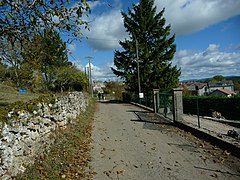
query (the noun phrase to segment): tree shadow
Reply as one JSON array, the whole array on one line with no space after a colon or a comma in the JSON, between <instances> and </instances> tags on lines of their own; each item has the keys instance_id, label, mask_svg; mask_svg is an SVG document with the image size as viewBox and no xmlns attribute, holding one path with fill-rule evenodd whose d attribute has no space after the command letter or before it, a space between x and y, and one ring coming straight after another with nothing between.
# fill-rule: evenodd
<instances>
[{"instance_id":1,"label":"tree shadow","mask_svg":"<svg viewBox=\"0 0 240 180\"><path fill-rule=\"evenodd\" d=\"M101 101L98 100L97 102L105 104L124 104L124 102L120 100L99 100Z\"/></svg>"},{"instance_id":2,"label":"tree shadow","mask_svg":"<svg viewBox=\"0 0 240 180\"><path fill-rule=\"evenodd\" d=\"M172 123L168 122L156 122L144 120L138 119L131 119L130 121L143 123L147 123L158 124L170 125Z\"/></svg>"},{"instance_id":3,"label":"tree shadow","mask_svg":"<svg viewBox=\"0 0 240 180\"><path fill-rule=\"evenodd\" d=\"M139 119L139 122L153 123L156 124L169 124L167 125L173 124L173 122L168 120L168 119L162 117L153 112L147 111L136 111L132 110L129 112L133 112Z\"/></svg>"},{"instance_id":4,"label":"tree shadow","mask_svg":"<svg viewBox=\"0 0 240 180\"><path fill-rule=\"evenodd\" d=\"M191 144L182 144L170 143L166 143L171 146L172 145L177 147L181 149L187 150L191 152L194 152L198 147Z\"/></svg>"},{"instance_id":5,"label":"tree shadow","mask_svg":"<svg viewBox=\"0 0 240 180\"><path fill-rule=\"evenodd\" d=\"M208 171L216 172L217 173L228 174L232 176L236 176L240 177L240 174L237 174L226 171L224 171L213 169L202 167L194 166L194 168L195 168Z\"/></svg>"}]
</instances>

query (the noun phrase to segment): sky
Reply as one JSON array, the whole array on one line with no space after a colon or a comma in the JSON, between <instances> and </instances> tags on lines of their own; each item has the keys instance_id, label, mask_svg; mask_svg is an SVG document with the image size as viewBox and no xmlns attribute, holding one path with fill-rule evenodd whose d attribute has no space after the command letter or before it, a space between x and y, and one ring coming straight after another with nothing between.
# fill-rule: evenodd
<instances>
[{"instance_id":1,"label":"sky","mask_svg":"<svg viewBox=\"0 0 240 180\"><path fill-rule=\"evenodd\" d=\"M216 75L231 76L240 76L240 0L155 0L155 4L158 12L165 8L164 17L167 23L171 25L171 33L176 35L175 42L177 49L172 63L181 69L181 73L180 80L199 79L212 77ZM133 4L139 3L139 0L98 0L89 2L92 11L89 17L84 17L84 19L90 22L90 31L83 29L83 36L81 42L77 41L72 42L72 44L68 44L68 48L71 53L68 59L73 62L76 66L83 70L88 65L89 57L91 57L92 71L93 80L116 80L116 76L111 72L111 67L115 67L113 62L115 49L122 51L118 41L129 37L123 25L123 19L121 15L121 11L128 13L128 8L132 9Z\"/></svg>"}]
</instances>

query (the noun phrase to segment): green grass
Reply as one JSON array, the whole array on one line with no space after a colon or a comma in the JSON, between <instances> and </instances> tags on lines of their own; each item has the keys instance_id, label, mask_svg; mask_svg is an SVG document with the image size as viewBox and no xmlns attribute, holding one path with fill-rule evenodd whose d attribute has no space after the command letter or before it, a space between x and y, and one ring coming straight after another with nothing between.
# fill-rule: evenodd
<instances>
[{"instance_id":1,"label":"green grass","mask_svg":"<svg viewBox=\"0 0 240 180\"><path fill-rule=\"evenodd\" d=\"M94 173L89 165L90 157L90 150L91 134L92 124L94 113L96 109L96 103L92 100L86 111L81 113L77 119L76 123L68 125L66 129L62 130L56 132L56 139L55 143L51 146L49 154L47 151L44 155L37 158L34 165L27 168L26 172L20 176L15 179L80 179L84 178L87 179L91 179Z\"/></svg>"},{"instance_id":2,"label":"green grass","mask_svg":"<svg viewBox=\"0 0 240 180\"><path fill-rule=\"evenodd\" d=\"M17 89L14 88L10 86L0 83L0 123L2 122L6 122L7 113L14 107L15 108L23 108L27 106L28 105L24 102L27 102L31 100L39 98L40 95L44 95L42 94L28 92L25 94L20 94Z\"/></svg>"},{"instance_id":3,"label":"green grass","mask_svg":"<svg viewBox=\"0 0 240 180\"><path fill-rule=\"evenodd\" d=\"M28 92L25 94L20 94L17 89L14 88L10 86L5 85L0 83L0 108L3 107L4 107L15 102L20 101L26 102L32 99L34 99L38 98L40 94Z\"/></svg>"}]
</instances>

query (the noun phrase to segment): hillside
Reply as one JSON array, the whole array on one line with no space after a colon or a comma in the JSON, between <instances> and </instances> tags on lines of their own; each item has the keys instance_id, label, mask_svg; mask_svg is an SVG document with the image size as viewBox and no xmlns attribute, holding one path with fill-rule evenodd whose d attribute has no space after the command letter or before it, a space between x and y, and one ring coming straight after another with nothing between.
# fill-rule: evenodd
<instances>
[{"instance_id":1,"label":"hillside","mask_svg":"<svg viewBox=\"0 0 240 180\"><path fill-rule=\"evenodd\" d=\"M183 80L182 82L194 81L203 82L207 82L213 78L211 77L207 78L197 79L193 79ZM231 80L234 81L239 80L240 82L240 76L225 76L223 77L227 80Z\"/></svg>"},{"instance_id":2,"label":"hillside","mask_svg":"<svg viewBox=\"0 0 240 180\"><path fill-rule=\"evenodd\" d=\"M25 102L30 100L33 99L37 98L40 95L38 94L28 92L25 94L20 94L17 89L14 88L10 86L0 83L0 107L2 107L17 101L23 101Z\"/></svg>"}]
</instances>

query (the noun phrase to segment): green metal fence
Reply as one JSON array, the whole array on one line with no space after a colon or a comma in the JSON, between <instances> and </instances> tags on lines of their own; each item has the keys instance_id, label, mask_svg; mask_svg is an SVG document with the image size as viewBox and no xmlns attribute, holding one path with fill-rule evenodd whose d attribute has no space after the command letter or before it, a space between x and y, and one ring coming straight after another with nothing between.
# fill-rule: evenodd
<instances>
[{"instance_id":1,"label":"green metal fence","mask_svg":"<svg viewBox=\"0 0 240 180\"><path fill-rule=\"evenodd\" d=\"M123 93L123 101L131 102L135 102L136 103L141 104L147 107L153 108L153 97L150 93L150 95L144 95L144 98L139 98L139 96L135 94Z\"/></svg>"},{"instance_id":2,"label":"green metal fence","mask_svg":"<svg viewBox=\"0 0 240 180\"><path fill-rule=\"evenodd\" d=\"M167 118L172 119L173 119L173 104L172 93L170 92L158 92L160 93L156 93L154 98L157 98L155 99L157 106L157 113L161 114L162 115Z\"/></svg>"},{"instance_id":3,"label":"green metal fence","mask_svg":"<svg viewBox=\"0 0 240 180\"><path fill-rule=\"evenodd\" d=\"M138 95L134 94L136 95L131 94L131 95L127 93L123 93L123 101L129 102L133 102L144 105L144 106L149 107L153 109L154 103L153 101L155 101L156 105L156 113L157 113L165 117L166 118L173 120L173 103L172 92L159 92L155 94L154 93L154 97L151 93L151 95L145 95L144 98L139 98Z\"/></svg>"}]
</instances>

